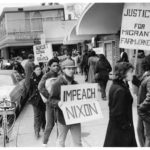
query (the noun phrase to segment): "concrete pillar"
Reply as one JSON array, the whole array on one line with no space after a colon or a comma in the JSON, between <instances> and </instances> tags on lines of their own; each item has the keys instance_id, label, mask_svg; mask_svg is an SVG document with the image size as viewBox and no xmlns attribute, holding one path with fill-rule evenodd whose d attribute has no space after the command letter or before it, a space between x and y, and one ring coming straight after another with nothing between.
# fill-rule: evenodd
<instances>
[{"instance_id":1,"label":"concrete pillar","mask_svg":"<svg viewBox=\"0 0 150 150\"><path fill-rule=\"evenodd\" d=\"M1 57L3 57L5 59L9 59L9 55L8 48L2 48L1 51Z\"/></svg>"}]
</instances>

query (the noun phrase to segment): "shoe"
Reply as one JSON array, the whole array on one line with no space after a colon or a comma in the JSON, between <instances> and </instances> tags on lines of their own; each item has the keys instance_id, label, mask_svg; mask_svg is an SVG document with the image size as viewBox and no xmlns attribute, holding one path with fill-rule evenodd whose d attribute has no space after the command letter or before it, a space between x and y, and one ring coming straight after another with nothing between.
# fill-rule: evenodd
<instances>
[{"instance_id":1,"label":"shoe","mask_svg":"<svg viewBox=\"0 0 150 150\"><path fill-rule=\"evenodd\" d=\"M37 139L41 136L40 135L39 132L35 132L35 135Z\"/></svg>"},{"instance_id":2,"label":"shoe","mask_svg":"<svg viewBox=\"0 0 150 150\"><path fill-rule=\"evenodd\" d=\"M42 147L47 147L47 144L42 144Z\"/></svg>"},{"instance_id":3,"label":"shoe","mask_svg":"<svg viewBox=\"0 0 150 150\"><path fill-rule=\"evenodd\" d=\"M106 97L102 97L102 100L106 101L107 100Z\"/></svg>"}]
</instances>

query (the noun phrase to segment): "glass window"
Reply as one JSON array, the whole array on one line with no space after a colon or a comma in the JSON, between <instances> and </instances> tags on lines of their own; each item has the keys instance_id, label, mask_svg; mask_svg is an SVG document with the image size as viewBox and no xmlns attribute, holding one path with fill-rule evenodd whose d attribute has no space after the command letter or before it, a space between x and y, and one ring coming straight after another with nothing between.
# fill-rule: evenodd
<instances>
[{"instance_id":1,"label":"glass window","mask_svg":"<svg viewBox=\"0 0 150 150\"><path fill-rule=\"evenodd\" d=\"M12 78L10 75L0 75L0 86L10 86L14 85Z\"/></svg>"}]
</instances>

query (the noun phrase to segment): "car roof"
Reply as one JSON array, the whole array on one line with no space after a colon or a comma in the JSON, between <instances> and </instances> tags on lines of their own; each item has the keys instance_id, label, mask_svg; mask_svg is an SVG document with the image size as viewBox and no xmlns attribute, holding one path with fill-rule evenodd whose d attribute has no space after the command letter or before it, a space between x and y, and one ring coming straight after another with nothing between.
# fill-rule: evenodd
<instances>
[{"instance_id":1,"label":"car roof","mask_svg":"<svg viewBox=\"0 0 150 150\"><path fill-rule=\"evenodd\" d=\"M11 75L11 74L16 72L16 70L0 70L0 75Z\"/></svg>"}]
</instances>

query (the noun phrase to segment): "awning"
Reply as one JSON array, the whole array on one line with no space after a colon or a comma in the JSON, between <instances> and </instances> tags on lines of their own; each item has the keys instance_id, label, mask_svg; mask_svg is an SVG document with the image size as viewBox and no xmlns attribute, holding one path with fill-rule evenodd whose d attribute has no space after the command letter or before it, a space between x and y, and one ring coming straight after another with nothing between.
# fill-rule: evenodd
<instances>
[{"instance_id":1,"label":"awning","mask_svg":"<svg viewBox=\"0 0 150 150\"><path fill-rule=\"evenodd\" d=\"M95 3L93 4L89 4L78 21L76 28L76 31L77 35L88 34L113 34L118 32L118 29L119 31L121 27L121 23L123 8L124 3Z\"/></svg>"},{"instance_id":2,"label":"awning","mask_svg":"<svg viewBox=\"0 0 150 150\"><path fill-rule=\"evenodd\" d=\"M64 39L64 42L62 43L67 44L76 44L82 42L86 40L92 40L90 39L96 35L91 34L93 35L77 35L76 32L76 25L74 25L70 31Z\"/></svg>"}]
</instances>

